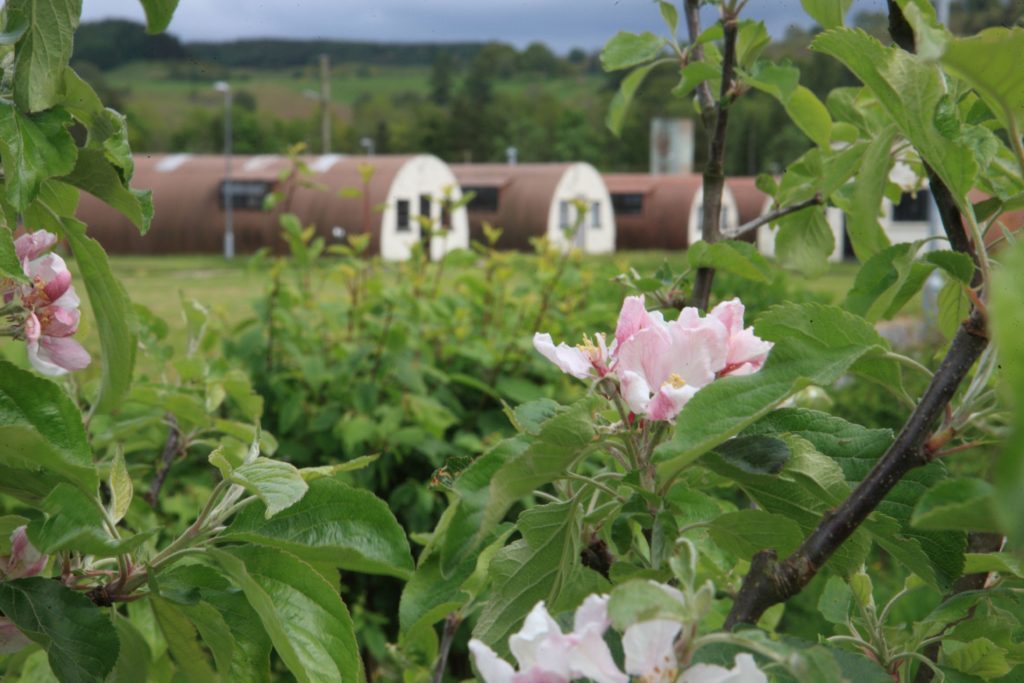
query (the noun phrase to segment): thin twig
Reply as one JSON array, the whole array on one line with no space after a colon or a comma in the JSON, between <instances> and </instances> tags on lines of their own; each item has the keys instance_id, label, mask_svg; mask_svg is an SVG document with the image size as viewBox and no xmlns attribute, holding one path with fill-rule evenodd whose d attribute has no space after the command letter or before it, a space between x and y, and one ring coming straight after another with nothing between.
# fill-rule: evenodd
<instances>
[{"instance_id":1,"label":"thin twig","mask_svg":"<svg viewBox=\"0 0 1024 683\"><path fill-rule=\"evenodd\" d=\"M456 633L462 621L462 619L458 612L453 612L448 614L445 620L443 632L438 655L431 679L432 683L442 683L447 664L448 656Z\"/></svg>"},{"instance_id":2,"label":"thin twig","mask_svg":"<svg viewBox=\"0 0 1024 683\"><path fill-rule=\"evenodd\" d=\"M181 450L181 432L177 421L174 415L168 411L164 417L169 429L167 438L161 455L159 467L148 491L144 497L151 507L156 508L158 498L174 460Z\"/></svg>"},{"instance_id":3,"label":"thin twig","mask_svg":"<svg viewBox=\"0 0 1024 683\"><path fill-rule=\"evenodd\" d=\"M812 206L820 205L824 203L822 195L820 193L809 199L799 203L777 209L741 225L734 229L725 229L721 230L722 237L728 239L734 239L739 238L747 233L757 229L762 226L768 224L788 215Z\"/></svg>"}]
</instances>

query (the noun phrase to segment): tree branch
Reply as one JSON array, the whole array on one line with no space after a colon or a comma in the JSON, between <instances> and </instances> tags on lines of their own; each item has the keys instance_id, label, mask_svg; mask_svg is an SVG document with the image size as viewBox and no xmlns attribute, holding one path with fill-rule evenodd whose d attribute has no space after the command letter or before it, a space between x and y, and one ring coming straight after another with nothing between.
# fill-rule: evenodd
<instances>
[{"instance_id":1,"label":"tree branch","mask_svg":"<svg viewBox=\"0 0 1024 683\"><path fill-rule=\"evenodd\" d=\"M824 199L820 193L809 199L799 203L777 209L741 225L734 229L730 230L726 229L721 231L722 238L733 239L739 238L747 233L755 230L762 226L775 221L782 217L799 211L812 206L824 204Z\"/></svg>"},{"instance_id":2,"label":"tree branch","mask_svg":"<svg viewBox=\"0 0 1024 683\"><path fill-rule=\"evenodd\" d=\"M761 551L753 558L750 572L746 576L725 624L728 629L740 623L756 623L766 609L795 595L810 581L835 551L859 526L907 472L930 461L934 455L925 445L934 427L962 382L988 343L985 314L976 307L959 328L946 355L917 406L893 443L867 476L838 508L824 515L818 526L790 556L780 563L772 550ZM951 192L940 179L932 174L931 187L947 235L953 248L968 254L978 263L978 258L964 228L960 214ZM904 49L913 49L913 33L894 0L889 0L890 27L894 40ZM981 284L977 268L974 280Z\"/></svg>"},{"instance_id":3,"label":"tree branch","mask_svg":"<svg viewBox=\"0 0 1024 683\"><path fill-rule=\"evenodd\" d=\"M722 239L720 227L722 196L725 184L724 163L729 107L735 97L734 80L738 24L736 7L723 6L721 19L724 37L721 84L718 102L714 102L707 81L703 82L697 96L701 106L702 120L710 135L708 148L709 152L703 175L702 239L712 244ZM690 302L701 309L707 309L715 270L708 268L699 268ZM693 56L703 60L703 48L696 43L700 32L699 19L699 1L687 0L685 9Z\"/></svg>"},{"instance_id":4,"label":"tree branch","mask_svg":"<svg viewBox=\"0 0 1024 683\"><path fill-rule=\"evenodd\" d=\"M433 670L431 679L432 683L442 683L447 665L447 661L454 637L462 621L462 619L458 612L453 612L448 614L445 620L438 656Z\"/></svg>"},{"instance_id":5,"label":"tree branch","mask_svg":"<svg viewBox=\"0 0 1024 683\"><path fill-rule=\"evenodd\" d=\"M180 451L180 442L181 432L177 421L174 415L169 412L164 415L169 431L161 455L159 467L148 491L144 497L151 507L156 508L158 498L175 458Z\"/></svg>"}]
</instances>

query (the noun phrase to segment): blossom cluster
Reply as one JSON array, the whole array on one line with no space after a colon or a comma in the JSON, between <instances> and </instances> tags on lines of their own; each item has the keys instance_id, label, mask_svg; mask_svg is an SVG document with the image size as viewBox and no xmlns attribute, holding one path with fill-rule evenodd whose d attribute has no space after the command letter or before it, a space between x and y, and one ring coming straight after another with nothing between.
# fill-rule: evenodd
<instances>
[{"instance_id":1,"label":"blossom cluster","mask_svg":"<svg viewBox=\"0 0 1024 683\"><path fill-rule=\"evenodd\" d=\"M14 530L10 538L12 550L9 556L0 556L0 581L19 579L37 575L43 571L48 561L48 556L41 554L28 540L25 526L20 526ZM7 618L0 616L0 655L15 653L28 645L32 642Z\"/></svg>"},{"instance_id":2,"label":"blossom cluster","mask_svg":"<svg viewBox=\"0 0 1024 683\"><path fill-rule=\"evenodd\" d=\"M14 335L25 340L30 362L37 371L47 376L57 376L86 367L91 359L87 351L72 337L77 331L80 319L80 301L72 284L72 276L63 258L49 250L56 244L57 236L46 231L40 230L19 236L14 242L16 256L30 282L25 284L10 280L0 280L0 291L3 297L3 310L16 321Z\"/></svg>"},{"instance_id":3,"label":"blossom cluster","mask_svg":"<svg viewBox=\"0 0 1024 683\"><path fill-rule=\"evenodd\" d=\"M703 317L695 307L684 308L676 320L667 321L659 311L647 311L643 295L624 299L611 345L600 332L574 348L564 343L555 345L549 333L537 333L534 337L534 348L565 372L583 380L608 378L618 379L621 394L633 414L657 421L673 420L686 404L700 389L723 376L752 374L762 367L773 344L756 337L752 327L743 327L744 307L739 299L722 302Z\"/></svg>"},{"instance_id":4,"label":"blossom cluster","mask_svg":"<svg viewBox=\"0 0 1024 683\"><path fill-rule=\"evenodd\" d=\"M572 632L564 633L546 609L544 602L538 603L528 615L520 631L509 638L509 648L518 663L518 671L480 640L472 639L469 645L476 667L485 683L563 683L586 678L596 683L628 683L632 678L647 683L767 683L767 678L749 654L737 655L732 669L706 664L683 665L677 658L678 640L684 624L672 619L654 619L638 622L626 628L621 638L625 670L619 668L603 636L611 624L608 612L609 596L591 594L576 611ZM666 595L666 600L684 601L682 593L672 586L655 583Z\"/></svg>"}]
</instances>

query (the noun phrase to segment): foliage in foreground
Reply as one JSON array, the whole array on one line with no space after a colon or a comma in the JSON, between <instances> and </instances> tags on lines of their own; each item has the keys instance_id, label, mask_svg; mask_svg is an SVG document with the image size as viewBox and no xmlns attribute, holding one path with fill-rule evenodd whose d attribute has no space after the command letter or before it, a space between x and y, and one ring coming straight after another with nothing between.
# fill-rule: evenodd
<instances>
[{"instance_id":1,"label":"foliage in foreground","mask_svg":"<svg viewBox=\"0 0 1024 683\"><path fill-rule=\"evenodd\" d=\"M999 222L1024 197L1023 87L1014 60L1024 40L1021 28L953 39L923 1L892 2L894 47L842 26L843 2L818 0L803 3L825 30L811 47L838 60L864 84L817 100L792 67L759 58L768 40L763 24L739 21L743 2L722 2L720 23L700 32L695 1L658 4L672 36L618 34L603 52L607 70L628 70L608 121L618 129L640 82L657 63L679 66L683 98L693 93L709 133L703 242L695 244L680 267L624 275L619 283L648 297L628 297L612 335L610 314L620 303L566 255L539 251L539 287L514 281L493 245L429 266L421 255L400 271L411 289L395 289L353 241L327 268L347 292L340 300L317 296L321 244L291 218L284 222L294 255L271 269L272 287L255 319L229 334L223 357L203 305L183 301L188 340L182 352L166 348L166 323L132 307L100 247L73 216L79 189L97 195L147 229L152 210L147 194L133 190L125 124L66 66L80 6L69 0L17 0L4 8L0 260L5 335L25 344L32 367L60 382L0 361L0 666L9 680L359 680L366 677L413 681L471 674L463 642L485 681L513 680L517 674L547 679L714 681L732 673L749 681L1009 680L1021 673L1021 496L1024 468L1019 436L1024 374L1017 336L1024 322L1021 248L992 253L987 245L1015 241ZM843 208L861 269L843 305L778 300L747 321L738 301L709 306L717 271L767 288L779 268L717 226L729 106L751 88L776 98L815 146L778 179L761 179L776 200L777 252L783 267L819 274L832 247L824 206ZM942 213L949 248L890 244L876 217L897 159L928 181ZM941 273L940 310L950 342L934 368L897 353L872 325L898 313L932 273ZM889 393L908 417L898 434L807 407L810 397L852 375ZM100 336L100 381L77 386L69 373L87 361L70 341L80 321L67 267L47 254L50 232L69 243ZM582 392L553 383L527 347L530 333L539 352L582 382ZM373 599L388 583L402 582L396 625L374 628L395 606ZM132 380L138 348L164 361L159 372ZM153 31L167 26L172 3L145 2ZM447 503L438 515L423 474L440 465L433 480ZM554 344L604 328L577 346Z\"/></svg>"}]
</instances>

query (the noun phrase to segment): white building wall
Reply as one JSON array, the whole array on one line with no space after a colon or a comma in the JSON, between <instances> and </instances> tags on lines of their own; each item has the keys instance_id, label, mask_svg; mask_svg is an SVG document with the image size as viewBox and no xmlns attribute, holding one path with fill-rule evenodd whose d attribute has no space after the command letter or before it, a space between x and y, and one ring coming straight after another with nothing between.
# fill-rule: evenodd
<instances>
[{"instance_id":1,"label":"white building wall","mask_svg":"<svg viewBox=\"0 0 1024 683\"><path fill-rule=\"evenodd\" d=\"M702 239L703 213L703 184L696 191L694 198L691 203L688 221L688 244L693 244ZM733 194L727 185L723 187L720 228L724 230L731 230L737 228L739 224L739 211Z\"/></svg>"},{"instance_id":2,"label":"white building wall","mask_svg":"<svg viewBox=\"0 0 1024 683\"><path fill-rule=\"evenodd\" d=\"M576 219L576 209L573 204L574 200L583 200L588 208L573 244L587 253L607 253L615 251L616 239L616 225L609 192L600 174L592 165L585 163L575 163L569 167L558 182L549 211L547 235L550 242L566 249L569 245L563 231L563 212L567 212L568 225L572 226ZM593 220L596 208L597 223ZM563 209L563 202L569 209Z\"/></svg>"},{"instance_id":3,"label":"white building wall","mask_svg":"<svg viewBox=\"0 0 1024 683\"><path fill-rule=\"evenodd\" d=\"M418 218L420 210L420 196L427 195L431 197L431 219L437 226L442 214L442 200L446 197L456 202L462 198L461 187L449 167L437 157L430 155L418 155L407 162L396 175L388 192L381 218L380 241L380 253L383 260L397 261L410 259L413 246L422 240L422 229ZM466 207L461 207L450 212L450 228L445 235L432 238L430 246L431 260L437 260L450 251L469 247L469 222ZM409 224L407 230L398 230L398 200L409 201Z\"/></svg>"}]
</instances>

